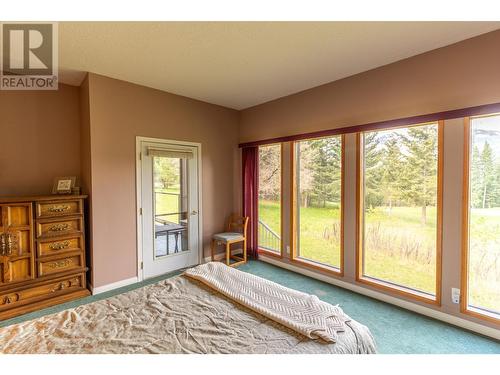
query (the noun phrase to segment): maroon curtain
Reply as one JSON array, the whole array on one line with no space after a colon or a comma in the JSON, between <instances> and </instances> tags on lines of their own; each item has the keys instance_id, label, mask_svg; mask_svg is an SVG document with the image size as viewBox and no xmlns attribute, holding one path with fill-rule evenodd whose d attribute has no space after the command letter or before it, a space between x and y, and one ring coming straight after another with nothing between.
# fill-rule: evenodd
<instances>
[{"instance_id":1,"label":"maroon curtain","mask_svg":"<svg viewBox=\"0 0 500 375\"><path fill-rule=\"evenodd\" d=\"M243 179L242 183L243 197L243 215L249 217L249 220L247 234L247 250L250 257L257 259L258 255L257 235L258 227L258 155L258 147L247 147L242 149L242 165Z\"/></svg>"}]
</instances>

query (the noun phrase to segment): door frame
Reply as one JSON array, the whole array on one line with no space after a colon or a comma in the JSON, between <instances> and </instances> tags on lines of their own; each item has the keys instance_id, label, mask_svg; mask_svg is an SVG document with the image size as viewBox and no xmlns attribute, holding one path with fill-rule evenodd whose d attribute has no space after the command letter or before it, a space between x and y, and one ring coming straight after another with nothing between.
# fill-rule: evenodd
<instances>
[{"instance_id":1,"label":"door frame","mask_svg":"<svg viewBox=\"0 0 500 375\"><path fill-rule=\"evenodd\" d=\"M142 206L142 165L141 142L151 142L168 145L183 145L197 148L198 160L197 159L198 169L198 224L198 234L199 238L198 243L198 259L201 264L203 257L203 235L202 218L203 216L202 209L202 147L201 143L148 137L140 136L136 136L136 177L136 221L137 253L137 275L138 281L142 281L144 279L142 266L143 258L143 224L142 220L143 218L141 210Z\"/></svg>"}]
</instances>

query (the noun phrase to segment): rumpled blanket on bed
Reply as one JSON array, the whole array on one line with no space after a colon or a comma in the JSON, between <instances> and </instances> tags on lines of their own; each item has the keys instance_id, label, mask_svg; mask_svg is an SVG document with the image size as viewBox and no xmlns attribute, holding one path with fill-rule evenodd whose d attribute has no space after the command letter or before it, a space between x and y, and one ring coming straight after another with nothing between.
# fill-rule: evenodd
<instances>
[{"instance_id":1,"label":"rumpled blanket on bed","mask_svg":"<svg viewBox=\"0 0 500 375\"><path fill-rule=\"evenodd\" d=\"M183 274L200 281L234 301L240 303L248 308L298 332L312 339L322 339L327 342L337 342L337 332L343 332L346 328L345 322L350 320L343 312L341 308L322 301L316 296L297 291L265 279L236 269L219 262L210 262L187 270Z\"/></svg>"},{"instance_id":2,"label":"rumpled blanket on bed","mask_svg":"<svg viewBox=\"0 0 500 375\"><path fill-rule=\"evenodd\" d=\"M297 354L360 354L375 353L375 343L367 327L353 320L346 322L346 331L339 333L336 344L329 344L322 340L313 340L286 327L233 301L199 281L183 276L176 276L163 281L95 302L48 315L29 321L0 328L0 353L66 353L79 354L102 353L187 353L276 354L280 353Z\"/></svg>"}]
</instances>

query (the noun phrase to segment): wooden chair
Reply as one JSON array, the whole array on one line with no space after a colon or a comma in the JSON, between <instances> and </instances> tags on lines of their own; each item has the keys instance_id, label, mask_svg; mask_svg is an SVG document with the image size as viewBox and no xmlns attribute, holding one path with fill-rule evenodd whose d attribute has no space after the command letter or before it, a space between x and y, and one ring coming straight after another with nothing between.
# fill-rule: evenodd
<instances>
[{"instance_id":1,"label":"wooden chair","mask_svg":"<svg viewBox=\"0 0 500 375\"><path fill-rule=\"evenodd\" d=\"M215 250L218 245L225 245L225 260L227 265L232 267L238 265L243 264L247 262L247 235L248 217L242 217L233 213L230 217L227 228L227 232L215 234L213 237L211 245L211 258L213 262L215 259ZM231 245L237 243L243 243L243 257L231 255ZM231 259L236 262L231 264Z\"/></svg>"}]
</instances>

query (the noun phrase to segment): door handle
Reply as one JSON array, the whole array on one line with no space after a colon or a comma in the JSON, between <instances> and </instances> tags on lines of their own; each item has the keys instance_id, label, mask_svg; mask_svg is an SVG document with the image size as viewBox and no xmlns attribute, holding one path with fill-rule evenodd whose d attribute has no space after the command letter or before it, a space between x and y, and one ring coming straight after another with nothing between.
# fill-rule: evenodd
<instances>
[{"instance_id":1,"label":"door handle","mask_svg":"<svg viewBox=\"0 0 500 375\"><path fill-rule=\"evenodd\" d=\"M199 213L195 210L194 209L191 213L192 216L196 215Z\"/></svg>"}]
</instances>

